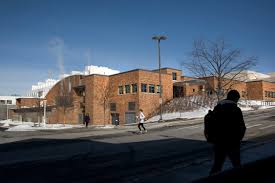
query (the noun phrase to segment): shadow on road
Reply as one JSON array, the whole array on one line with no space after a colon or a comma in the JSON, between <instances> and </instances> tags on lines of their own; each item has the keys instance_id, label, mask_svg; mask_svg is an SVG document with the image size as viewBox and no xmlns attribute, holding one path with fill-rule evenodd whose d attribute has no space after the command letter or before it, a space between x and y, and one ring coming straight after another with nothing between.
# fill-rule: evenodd
<instances>
[{"instance_id":1,"label":"shadow on road","mask_svg":"<svg viewBox=\"0 0 275 183\"><path fill-rule=\"evenodd\" d=\"M81 139L75 139L71 140L63 139L33 139L10 143L0 145L0 170L1 182L29 182L27 183L37 182L95 182L99 183L104 182L142 182L143 177L152 177L144 180L154 180L154 177L164 174L175 166L185 164L191 164L198 161L199 159L208 158L208 162L212 157L212 150L210 145L204 141L188 139L173 138L169 136L162 136L163 140L153 140L140 142L124 143L107 143L99 140ZM215 176L199 180L198 183L203 182L232 182L239 179L236 177L242 177L242 180L262 180L258 182L264 182L264 172L267 172L267 182L274 177L267 168L267 165L274 165L275 161L274 158L264 161L249 165L244 165L245 169L228 171ZM253 144L253 141L249 141L244 144ZM249 179L250 175L259 176Z\"/></svg>"},{"instance_id":2,"label":"shadow on road","mask_svg":"<svg viewBox=\"0 0 275 183\"><path fill-rule=\"evenodd\" d=\"M123 182L132 179L138 175L154 174L154 172L165 170L174 164L180 159L194 158L195 152L199 155L209 151L209 145L203 141L173 138L168 138L163 140L158 140L118 144L112 143L108 143L85 139L66 140L48 139L34 139L0 145L0 156L1 162L0 169L1 181L10 182L72 182Z\"/></svg>"}]
</instances>

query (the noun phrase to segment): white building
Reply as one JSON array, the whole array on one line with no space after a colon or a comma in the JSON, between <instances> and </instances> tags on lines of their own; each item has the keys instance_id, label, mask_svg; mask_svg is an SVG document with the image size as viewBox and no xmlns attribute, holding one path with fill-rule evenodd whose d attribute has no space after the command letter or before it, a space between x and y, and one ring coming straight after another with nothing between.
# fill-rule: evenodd
<instances>
[{"instance_id":1,"label":"white building","mask_svg":"<svg viewBox=\"0 0 275 183\"><path fill-rule=\"evenodd\" d=\"M21 97L19 96L0 96L0 105L16 105L16 99Z\"/></svg>"},{"instance_id":2,"label":"white building","mask_svg":"<svg viewBox=\"0 0 275 183\"><path fill-rule=\"evenodd\" d=\"M27 96L32 97L39 97L44 98L48 92L59 80L49 79L47 79L43 82L39 82L35 85L32 85L32 87L31 92L27 94Z\"/></svg>"}]
</instances>

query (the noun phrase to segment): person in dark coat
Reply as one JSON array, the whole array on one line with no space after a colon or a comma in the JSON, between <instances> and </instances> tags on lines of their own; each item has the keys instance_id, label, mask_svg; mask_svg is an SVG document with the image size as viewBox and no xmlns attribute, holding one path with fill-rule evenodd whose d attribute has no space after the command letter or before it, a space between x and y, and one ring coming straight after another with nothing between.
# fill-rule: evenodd
<instances>
[{"instance_id":1,"label":"person in dark coat","mask_svg":"<svg viewBox=\"0 0 275 183\"><path fill-rule=\"evenodd\" d=\"M228 94L226 99L219 102L218 103L214 110L216 113L216 121L215 125L216 140L213 144L214 154L214 163L210 172L210 175L220 172L225 161L227 155L231 161L234 168L238 168L241 167L240 150L240 145L245 133L246 129L241 109L237 105L238 99L239 101L240 96L239 92L235 90L231 90Z\"/></svg>"},{"instance_id":2,"label":"person in dark coat","mask_svg":"<svg viewBox=\"0 0 275 183\"><path fill-rule=\"evenodd\" d=\"M90 117L88 113L84 116L84 123L86 127L87 128L90 121Z\"/></svg>"}]
</instances>

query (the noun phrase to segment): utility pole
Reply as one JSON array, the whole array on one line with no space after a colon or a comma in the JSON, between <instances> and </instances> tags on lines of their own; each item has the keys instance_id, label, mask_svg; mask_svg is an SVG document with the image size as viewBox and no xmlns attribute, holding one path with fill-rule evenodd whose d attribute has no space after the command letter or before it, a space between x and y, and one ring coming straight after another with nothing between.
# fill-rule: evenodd
<instances>
[{"instance_id":1,"label":"utility pole","mask_svg":"<svg viewBox=\"0 0 275 183\"><path fill-rule=\"evenodd\" d=\"M160 96L159 100L160 106L160 117L159 122L163 121L162 114L162 105L163 101L162 94L162 88L161 73L161 64L160 49L160 40L165 40L168 38L165 36L156 36L152 37L153 40L157 40L158 53L158 57L159 73L159 87L160 91L159 92Z\"/></svg>"}]
</instances>

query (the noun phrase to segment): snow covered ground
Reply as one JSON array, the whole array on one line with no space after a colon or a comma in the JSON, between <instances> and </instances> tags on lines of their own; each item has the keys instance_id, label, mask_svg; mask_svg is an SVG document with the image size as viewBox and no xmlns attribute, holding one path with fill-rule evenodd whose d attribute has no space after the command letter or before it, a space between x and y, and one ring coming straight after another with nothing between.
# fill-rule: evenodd
<instances>
[{"instance_id":1,"label":"snow covered ground","mask_svg":"<svg viewBox=\"0 0 275 183\"><path fill-rule=\"evenodd\" d=\"M7 131L28 131L45 130L56 130L74 128L79 128L84 126L82 125L74 125L64 124L45 124L45 126L42 122L39 127L38 124L39 123L29 122L14 121L8 120L2 120L4 121L0 121L0 126L3 127L7 128L6 132Z\"/></svg>"},{"instance_id":2,"label":"snow covered ground","mask_svg":"<svg viewBox=\"0 0 275 183\"><path fill-rule=\"evenodd\" d=\"M198 118L204 117L210 109L205 108L201 108L199 109L194 111L182 112L168 113L164 113L162 116L163 120L167 120L179 118L185 119ZM262 109L275 108L275 102L266 102L254 100L240 100L239 102L241 110L244 111L258 110ZM149 122L158 121L160 117L157 115L147 120L147 122Z\"/></svg>"},{"instance_id":3,"label":"snow covered ground","mask_svg":"<svg viewBox=\"0 0 275 183\"><path fill-rule=\"evenodd\" d=\"M59 130L73 128L81 128L85 126L83 125L55 124L45 124L45 126L42 122L40 126L38 126L38 123L30 122L13 121L9 120L2 120L4 121L0 121L0 127L8 128L7 129L7 131L26 131L47 130ZM207 113L210 108L209 109L205 108L201 108L196 110L183 112L165 113L163 115L163 120L168 120L180 118L184 119L199 118L204 117ZM268 102L270 103L265 102L252 100L249 101L245 100L241 100L243 101L239 101L240 107L242 111L257 110L265 109L270 108L275 108L275 102ZM94 128L101 129L110 129L115 127L112 125L99 125L97 126L93 126ZM146 122L151 122L158 121L159 119L159 115L157 115L147 120Z\"/></svg>"}]
</instances>

